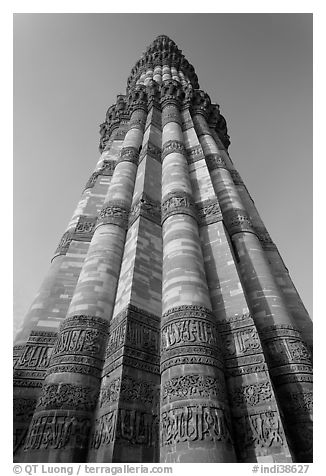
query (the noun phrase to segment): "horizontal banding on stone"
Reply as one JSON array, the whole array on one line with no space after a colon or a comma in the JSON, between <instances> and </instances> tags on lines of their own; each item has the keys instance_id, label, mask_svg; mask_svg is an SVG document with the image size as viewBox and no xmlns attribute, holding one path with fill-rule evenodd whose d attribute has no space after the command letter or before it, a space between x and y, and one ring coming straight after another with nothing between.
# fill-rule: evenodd
<instances>
[{"instance_id":1,"label":"horizontal banding on stone","mask_svg":"<svg viewBox=\"0 0 326 476\"><path fill-rule=\"evenodd\" d=\"M164 199L161 206L161 224L163 224L167 218L173 215L180 214L185 214L197 219L196 207L193 202L192 198L187 192L181 191L176 191L168 194Z\"/></svg>"}]
</instances>

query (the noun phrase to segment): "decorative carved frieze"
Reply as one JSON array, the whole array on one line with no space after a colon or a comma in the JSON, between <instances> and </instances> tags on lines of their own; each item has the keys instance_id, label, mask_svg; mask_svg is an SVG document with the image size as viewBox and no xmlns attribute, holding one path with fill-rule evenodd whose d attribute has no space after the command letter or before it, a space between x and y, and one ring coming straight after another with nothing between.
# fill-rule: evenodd
<instances>
[{"instance_id":1,"label":"decorative carved frieze","mask_svg":"<svg viewBox=\"0 0 326 476\"><path fill-rule=\"evenodd\" d=\"M233 418L234 428L234 433L238 442L238 446L241 453L241 449L245 450L249 447L263 448L282 447L285 442L285 438L279 416L277 411L264 411L262 412L256 413Z\"/></svg>"},{"instance_id":2,"label":"decorative carved frieze","mask_svg":"<svg viewBox=\"0 0 326 476\"><path fill-rule=\"evenodd\" d=\"M268 361L271 368L278 367L281 365L292 364L303 364L311 367L311 355L307 346L303 340L300 332L294 326L277 324L266 328L261 331L260 336L264 346L264 350L268 356Z\"/></svg>"},{"instance_id":3,"label":"decorative carved frieze","mask_svg":"<svg viewBox=\"0 0 326 476\"><path fill-rule=\"evenodd\" d=\"M186 149L186 152L188 164L191 164L196 162L205 158L201 145L200 144Z\"/></svg>"},{"instance_id":4,"label":"decorative carved frieze","mask_svg":"<svg viewBox=\"0 0 326 476\"><path fill-rule=\"evenodd\" d=\"M168 217L179 214L185 214L197 219L197 211L192 198L190 194L181 190L167 194L162 202L161 209L162 216L161 217L161 221L162 225Z\"/></svg>"},{"instance_id":5,"label":"decorative carved frieze","mask_svg":"<svg viewBox=\"0 0 326 476\"><path fill-rule=\"evenodd\" d=\"M227 229L230 235L231 236L236 233L250 232L251 233L256 234L255 230L250 217L246 211L241 209L233 209L223 213L223 219Z\"/></svg>"},{"instance_id":6,"label":"decorative carved frieze","mask_svg":"<svg viewBox=\"0 0 326 476\"><path fill-rule=\"evenodd\" d=\"M235 407L244 406L254 406L259 405L263 403L270 402L273 398L273 394L271 384L268 380L263 382L258 382L246 385L242 385L232 389L231 398L231 402Z\"/></svg>"},{"instance_id":7,"label":"decorative carved frieze","mask_svg":"<svg viewBox=\"0 0 326 476\"><path fill-rule=\"evenodd\" d=\"M175 408L162 412L161 418L162 432L162 445L166 446L184 442L201 441L212 441L216 442L221 441L232 444L231 427L230 423L224 410L215 406L205 405L190 405Z\"/></svg>"},{"instance_id":8,"label":"decorative carved frieze","mask_svg":"<svg viewBox=\"0 0 326 476\"><path fill-rule=\"evenodd\" d=\"M29 432L25 442L24 451L44 449L62 449L68 446L72 448L86 448L91 424L89 417L75 414L71 415L61 411L55 412L51 411L38 414L33 417Z\"/></svg>"},{"instance_id":9,"label":"decorative carved frieze","mask_svg":"<svg viewBox=\"0 0 326 476\"><path fill-rule=\"evenodd\" d=\"M91 316L79 315L66 318L62 323L57 341L54 347L49 368L47 373L68 372L98 375L102 367L106 343L108 336L108 322L101 318Z\"/></svg>"},{"instance_id":10,"label":"decorative carved frieze","mask_svg":"<svg viewBox=\"0 0 326 476\"><path fill-rule=\"evenodd\" d=\"M34 398L14 398L13 403L13 417L18 420L22 423L29 420L30 418L33 414L36 406L37 400Z\"/></svg>"},{"instance_id":11,"label":"decorative carved frieze","mask_svg":"<svg viewBox=\"0 0 326 476\"><path fill-rule=\"evenodd\" d=\"M94 409L97 403L98 392L95 388L82 385L67 383L50 383L43 386L41 395L37 403L37 410L48 410L52 409L57 410L77 410L90 411Z\"/></svg>"},{"instance_id":12,"label":"decorative carved frieze","mask_svg":"<svg viewBox=\"0 0 326 476\"><path fill-rule=\"evenodd\" d=\"M79 218L72 236L72 240L73 239L77 241L83 240L81 241L90 241L94 231L97 220L97 217L94 217L85 215L81 215Z\"/></svg>"},{"instance_id":13,"label":"decorative carved frieze","mask_svg":"<svg viewBox=\"0 0 326 476\"><path fill-rule=\"evenodd\" d=\"M183 142L176 140L169 140L163 144L162 151L162 163L165 158L168 155L172 153L179 153L185 156L187 155L186 152L185 146L184 146Z\"/></svg>"},{"instance_id":14,"label":"decorative carved frieze","mask_svg":"<svg viewBox=\"0 0 326 476\"><path fill-rule=\"evenodd\" d=\"M311 415L313 408L313 392L311 391L304 392L287 392L285 396L285 402L284 400L285 407L290 413L295 414L299 417L299 414L306 414Z\"/></svg>"},{"instance_id":15,"label":"decorative carved frieze","mask_svg":"<svg viewBox=\"0 0 326 476\"><path fill-rule=\"evenodd\" d=\"M63 235L60 241L56 250L55 251L55 255L62 254L66 254L72 240L72 231L66 231Z\"/></svg>"},{"instance_id":16,"label":"decorative carved frieze","mask_svg":"<svg viewBox=\"0 0 326 476\"><path fill-rule=\"evenodd\" d=\"M89 355L94 355L99 356L103 351L103 341L105 340L108 333L108 322L100 317L96 317L83 315L77 315L75 316L67 317L60 326L60 330L58 338L53 350L53 356L65 353L70 353L68 354L85 352Z\"/></svg>"},{"instance_id":17,"label":"decorative carved frieze","mask_svg":"<svg viewBox=\"0 0 326 476\"><path fill-rule=\"evenodd\" d=\"M162 386L162 404L184 399L194 398L201 399L203 398L225 400L225 384L224 379L205 375L193 374L186 374L179 377L175 377L165 382Z\"/></svg>"},{"instance_id":18,"label":"decorative carved frieze","mask_svg":"<svg viewBox=\"0 0 326 476\"><path fill-rule=\"evenodd\" d=\"M123 376L122 378L118 377L111 381L101 388L101 391L99 399L99 407L101 408L105 406L110 405L118 400L122 402L140 402L143 404L152 404L155 398L155 392L157 390L154 384L148 381L137 378L134 378L130 376Z\"/></svg>"},{"instance_id":19,"label":"decorative carved frieze","mask_svg":"<svg viewBox=\"0 0 326 476\"><path fill-rule=\"evenodd\" d=\"M161 226L161 205L159 201L152 200L146 193L142 193L139 199L132 206L129 217L129 227L141 216Z\"/></svg>"},{"instance_id":20,"label":"decorative carved frieze","mask_svg":"<svg viewBox=\"0 0 326 476\"><path fill-rule=\"evenodd\" d=\"M262 348L256 328L254 326L250 326L231 332L233 333L223 334L223 351L225 359L232 358L239 356L262 352Z\"/></svg>"},{"instance_id":21,"label":"decorative carved frieze","mask_svg":"<svg viewBox=\"0 0 326 476\"><path fill-rule=\"evenodd\" d=\"M214 317L208 309L201 306L191 305L185 305L171 309L162 315L161 338L161 370L168 368L170 366L179 365L181 357L191 355L194 363L198 360L206 360L209 366L214 360L214 365L218 367L222 367L221 345L219 341Z\"/></svg>"},{"instance_id":22,"label":"decorative carved frieze","mask_svg":"<svg viewBox=\"0 0 326 476\"><path fill-rule=\"evenodd\" d=\"M124 202L112 201L113 202L108 202L104 204L99 214L97 226L107 224L111 224L116 225L126 230L128 226L129 209Z\"/></svg>"},{"instance_id":23,"label":"decorative carved frieze","mask_svg":"<svg viewBox=\"0 0 326 476\"><path fill-rule=\"evenodd\" d=\"M119 159L117 160L117 164L121 162L130 162L138 166L139 150L134 147L129 146L131 147L123 147L121 151Z\"/></svg>"},{"instance_id":24,"label":"decorative carved frieze","mask_svg":"<svg viewBox=\"0 0 326 476\"><path fill-rule=\"evenodd\" d=\"M159 373L159 317L146 312L132 305L128 305L126 309L119 313L111 322L110 336L106 351L104 370L104 374L107 375L121 363L122 355L124 364L134 368L141 369L154 373Z\"/></svg>"},{"instance_id":25,"label":"decorative carved frieze","mask_svg":"<svg viewBox=\"0 0 326 476\"><path fill-rule=\"evenodd\" d=\"M152 447L157 445L158 437L159 417L152 413L148 413L141 411L132 409L119 408L108 413L102 416L95 421L95 430L92 435L90 447L96 449L120 441L126 444L139 445L143 447Z\"/></svg>"},{"instance_id":26,"label":"decorative carved frieze","mask_svg":"<svg viewBox=\"0 0 326 476\"><path fill-rule=\"evenodd\" d=\"M109 405L119 400L120 396L121 377L117 377L106 384L106 385L101 387L100 395L99 396L99 408Z\"/></svg>"},{"instance_id":27,"label":"decorative carved frieze","mask_svg":"<svg viewBox=\"0 0 326 476\"><path fill-rule=\"evenodd\" d=\"M209 171L211 172L216 169L221 168L222 168L226 169L227 167L226 163L220 154L216 153L212 153L205 156L207 166Z\"/></svg>"},{"instance_id":28,"label":"decorative carved frieze","mask_svg":"<svg viewBox=\"0 0 326 476\"><path fill-rule=\"evenodd\" d=\"M26 345L26 347L18 362L17 367L19 369L33 368L42 369L46 369L49 363L52 350L51 346L45 345Z\"/></svg>"},{"instance_id":29,"label":"decorative carved frieze","mask_svg":"<svg viewBox=\"0 0 326 476\"><path fill-rule=\"evenodd\" d=\"M90 242L94 232L97 220L97 217L93 216L84 215L80 215L78 219L77 223L74 228L71 228L67 231L63 235L55 252L54 256L60 255L64 255L68 252L70 245L72 241L79 241Z\"/></svg>"},{"instance_id":30,"label":"decorative carved frieze","mask_svg":"<svg viewBox=\"0 0 326 476\"><path fill-rule=\"evenodd\" d=\"M222 214L217 198L213 199L208 199L201 202L196 202L197 215L198 225L203 226L218 222L222 220Z\"/></svg>"}]
</instances>

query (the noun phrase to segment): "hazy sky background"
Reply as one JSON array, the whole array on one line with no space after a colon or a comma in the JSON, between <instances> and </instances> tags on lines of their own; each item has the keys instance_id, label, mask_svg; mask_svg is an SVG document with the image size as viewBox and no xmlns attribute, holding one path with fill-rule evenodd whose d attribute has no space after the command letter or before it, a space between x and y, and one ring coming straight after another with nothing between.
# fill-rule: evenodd
<instances>
[{"instance_id":1,"label":"hazy sky background","mask_svg":"<svg viewBox=\"0 0 326 476\"><path fill-rule=\"evenodd\" d=\"M46 273L55 249L74 210L84 186L98 159L99 125L105 118L106 111L120 93L125 93L126 81L131 69L149 44L161 33L172 38L196 70L201 88L209 94L213 102L218 102L227 121L231 138L230 155L245 182L263 220L279 250L308 311L312 312L312 14L118 14L102 13L98 14L14 14L14 315L16 324L27 311Z\"/></svg>"}]
</instances>

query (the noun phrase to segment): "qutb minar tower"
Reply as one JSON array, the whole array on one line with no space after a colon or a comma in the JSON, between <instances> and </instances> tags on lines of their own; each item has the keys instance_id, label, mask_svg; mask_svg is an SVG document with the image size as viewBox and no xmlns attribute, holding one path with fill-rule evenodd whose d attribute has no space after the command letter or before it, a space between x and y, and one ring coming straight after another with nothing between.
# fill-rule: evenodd
<instances>
[{"instance_id":1,"label":"qutb minar tower","mask_svg":"<svg viewBox=\"0 0 326 476\"><path fill-rule=\"evenodd\" d=\"M173 41L163 34L156 38L133 68L127 82L127 89L108 110L100 131L100 158L83 191L77 207L53 257L49 271L17 335L14 350L14 459L18 462L281 462L312 462L312 324L279 253L263 223L247 190L228 153L229 140L226 121L207 93L200 89L195 71Z\"/></svg>"}]
</instances>

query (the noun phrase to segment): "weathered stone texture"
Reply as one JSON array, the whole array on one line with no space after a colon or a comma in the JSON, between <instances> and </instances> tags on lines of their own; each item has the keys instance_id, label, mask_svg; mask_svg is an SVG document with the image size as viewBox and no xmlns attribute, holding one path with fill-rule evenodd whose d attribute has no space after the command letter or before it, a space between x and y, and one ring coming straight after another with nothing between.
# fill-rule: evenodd
<instances>
[{"instance_id":1,"label":"weathered stone texture","mask_svg":"<svg viewBox=\"0 0 326 476\"><path fill-rule=\"evenodd\" d=\"M128 79L126 95L119 94L100 127L100 158L88 178L77 206L56 250L48 273L17 336L14 351L14 456L16 462L169 463L238 462L273 463L312 462L312 365L311 360L312 324L279 253L228 153L229 139L226 122L218 107L200 87L194 70L171 39L161 34L136 63Z\"/></svg>"}]
</instances>

